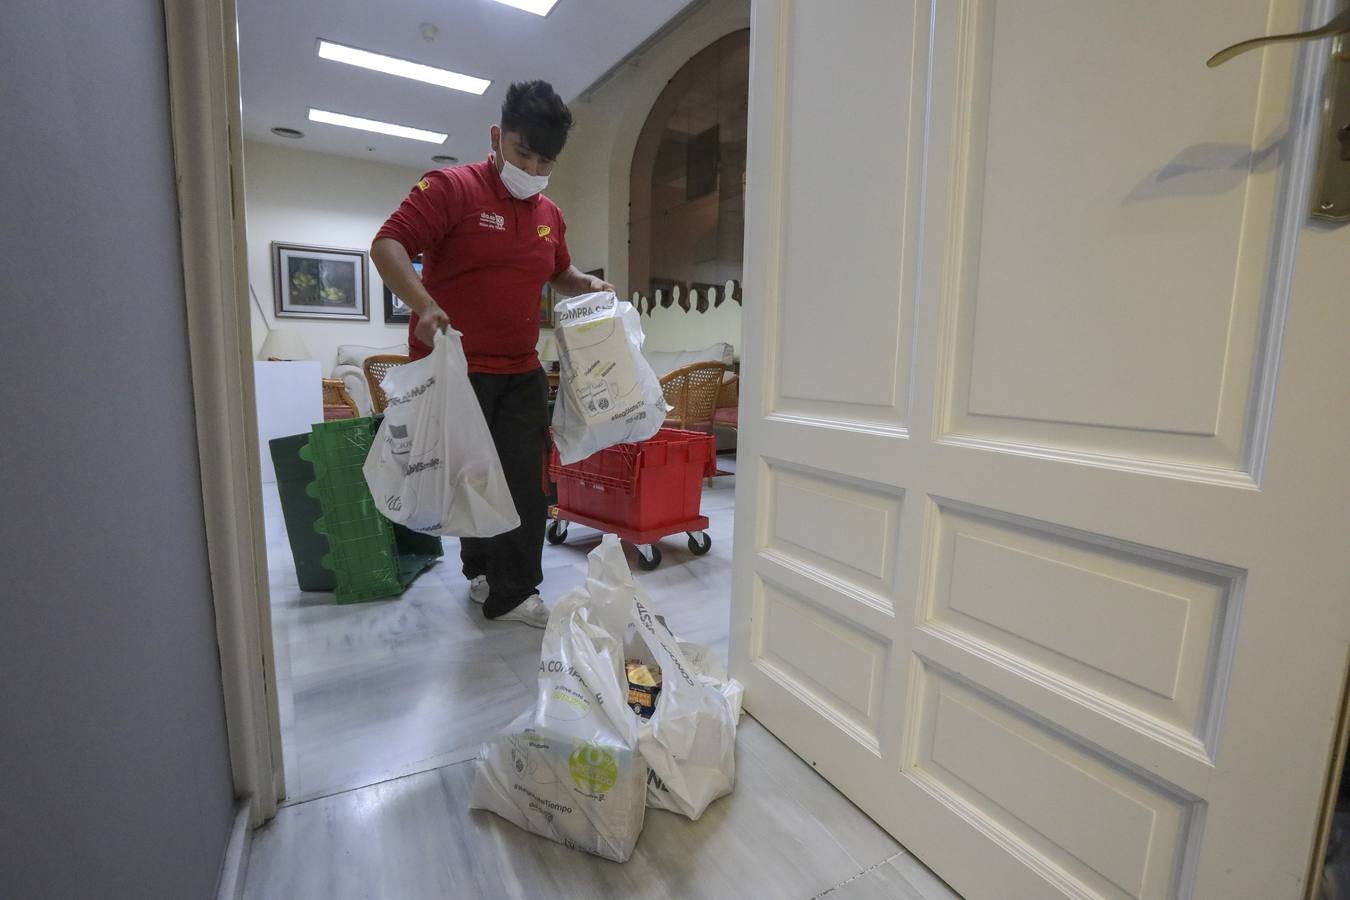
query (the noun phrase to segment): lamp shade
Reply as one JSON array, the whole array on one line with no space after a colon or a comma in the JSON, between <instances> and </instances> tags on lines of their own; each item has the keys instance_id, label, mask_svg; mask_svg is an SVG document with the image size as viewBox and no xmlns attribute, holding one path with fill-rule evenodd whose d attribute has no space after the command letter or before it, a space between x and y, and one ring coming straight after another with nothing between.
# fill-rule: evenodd
<instances>
[{"instance_id":1,"label":"lamp shade","mask_svg":"<svg viewBox=\"0 0 1350 900\"><path fill-rule=\"evenodd\" d=\"M259 360L283 360L287 361L302 360L308 360L311 356L300 334L295 330L280 328L270 331L258 355Z\"/></svg>"}]
</instances>

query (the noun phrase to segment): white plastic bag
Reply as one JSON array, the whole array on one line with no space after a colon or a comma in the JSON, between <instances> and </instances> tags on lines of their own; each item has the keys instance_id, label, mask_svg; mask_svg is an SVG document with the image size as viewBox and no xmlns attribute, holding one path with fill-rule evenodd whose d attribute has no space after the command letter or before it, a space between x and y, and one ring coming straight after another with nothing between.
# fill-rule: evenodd
<instances>
[{"instance_id":1,"label":"white plastic bag","mask_svg":"<svg viewBox=\"0 0 1350 900\"><path fill-rule=\"evenodd\" d=\"M648 768L639 751L603 730L588 739L553 728L548 716L532 710L519 717L502 733L482 747L469 807L491 811L521 828L567 846L619 862L628 860L644 825ZM553 705L572 701L554 700Z\"/></svg>"},{"instance_id":2,"label":"white plastic bag","mask_svg":"<svg viewBox=\"0 0 1350 900\"><path fill-rule=\"evenodd\" d=\"M715 656L711 648L703 645L680 641L678 645L688 661L689 670L705 684L713 686L726 697L731 706L735 722L739 724L742 712L744 689L740 682L729 677L721 663Z\"/></svg>"},{"instance_id":3,"label":"white plastic bag","mask_svg":"<svg viewBox=\"0 0 1350 900\"><path fill-rule=\"evenodd\" d=\"M481 749L470 807L491 811L522 828L565 845L620 862L629 859L645 821L648 766L638 748L639 721L626 706L623 635L630 615L609 596L596 597L589 578L586 589L571 592L553 609L543 638L536 705Z\"/></svg>"},{"instance_id":4,"label":"white plastic bag","mask_svg":"<svg viewBox=\"0 0 1350 900\"><path fill-rule=\"evenodd\" d=\"M644 337L639 314L629 302L619 300L611 291L579 295L557 303L555 335L560 349L560 388L553 419L553 437L563 464L572 464L616 444L644 441L654 436L663 424L667 409L660 382L641 352Z\"/></svg>"},{"instance_id":5,"label":"white plastic bag","mask_svg":"<svg viewBox=\"0 0 1350 900\"><path fill-rule=\"evenodd\" d=\"M633 578L619 540L610 534L590 556L587 588L593 599L605 598L609 604L629 606L631 621L625 641L626 658L655 663L661 668L662 684L651 719L641 722L638 747L651 769L647 798L648 806L673 811L696 821L713 801L733 791L735 776L735 742L742 690L737 682L712 674L721 667L704 651L696 667L664 623L658 620L650 599ZM696 645L685 645L702 652Z\"/></svg>"},{"instance_id":6,"label":"white plastic bag","mask_svg":"<svg viewBox=\"0 0 1350 900\"><path fill-rule=\"evenodd\" d=\"M517 528L521 524L489 430L469 379L460 333L452 331L436 334L432 353L423 359L390 369L381 384L388 398L384 416L362 469L375 503L385 517L418 532L466 537L491 537Z\"/></svg>"},{"instance_id":7,"label":"white plastic bag","mask_svg":"<svg viewBox=\"0 0 1350 900\"><path fill-rule=\"evenodd\" d=\"M713 801L733 790L735 777L735 742L742 687L724 674L707 649L686 644L696 652L697 666L657 615L649 597L634 579L617 536L606 535L600 546L589 555L586 589L595 619L614 635L622 635L624 658L659 665L663 679L651 719L640 722L638 747L651 769L646 800L649 806L669 810L697 820Z\"/></svg>"},{"instance_id":8,"label":"white plastic bag","mask_svg":"<svg viewBox=\"0 0 1350 900\"><path fill-rule=\"evenodd\" d=\"M655 613L645 593L635 584L617 537L608 534L589 557L586 585L564 597L551 612L543 640L536 705L481 748L470 807L491 811L522 828L566 845L623 863L631 854L644 824L646 806L667 809L697 820L712 801L732 791L735 773L735 735L742 687L723 673L708 649L688 644L695 656L691 660ZM661 665L663 682L652 719L644 722L628 708L625 660L635 658Z\"/></svg>"}]
</instances>

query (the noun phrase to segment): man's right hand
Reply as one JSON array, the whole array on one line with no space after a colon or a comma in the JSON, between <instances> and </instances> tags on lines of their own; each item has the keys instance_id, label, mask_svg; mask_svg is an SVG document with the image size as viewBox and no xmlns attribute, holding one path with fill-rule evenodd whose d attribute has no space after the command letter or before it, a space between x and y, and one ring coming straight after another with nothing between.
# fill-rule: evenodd
<instances>
[{"instance_id":1,"label":"man's right hand","mask_svg":"<svg viewBox=\"0 0 1350 900\"><path fill-rule=\"evenodd\" d=\"M415 335L418 340L429 347L434 345L434 334L446 331L450 324L449 320L445 312L437 304L432 304L425 312L418 314L418 323L415 330Z\"/></svg>"}]
</instances>

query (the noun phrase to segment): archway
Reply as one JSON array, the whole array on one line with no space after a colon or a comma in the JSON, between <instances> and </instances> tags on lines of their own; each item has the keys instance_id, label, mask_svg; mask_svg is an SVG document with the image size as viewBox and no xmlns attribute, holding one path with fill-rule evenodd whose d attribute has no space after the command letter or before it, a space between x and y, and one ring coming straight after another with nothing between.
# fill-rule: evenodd
<instances>
[{"instance_id":1,"label":"archway","mask_svg":"<svg viewBox=\"0 0 1350 900\"><path fill-rule=\"evenodd\" d=\"M739 344L739 308L745 221L744 206L749 55L749 29L744 29L725 35L692 57L673 77L655 101L637 141L630 177L629 258L628 284L644 314L653 318L647 333L659 344L724 341Z\"/></svg>"}]
</instances>

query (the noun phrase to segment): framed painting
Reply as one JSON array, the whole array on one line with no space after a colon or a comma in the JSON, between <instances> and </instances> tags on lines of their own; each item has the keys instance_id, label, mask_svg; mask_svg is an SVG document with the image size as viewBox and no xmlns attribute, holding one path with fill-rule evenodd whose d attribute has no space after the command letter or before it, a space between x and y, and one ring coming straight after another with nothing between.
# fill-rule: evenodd
<instances>
[{"instance_id":1,"label":"framed painting","mask_svg":"<svg viewBox=\"0 0 1350 900\"><path fill-rule=\"evenodd\" d=\"M557 301L551 284L546 282L543 287L540 298L539 321L541 329L549 329L554 327L554 306Z\"/></svg>"},{"instance_id":2,"label":"framed painting","mask_svg":"<svg viewBox=\"0 0 1350 900\"><path fill-rule=\"evenodd\" d=\"M369 321L367 253L363 251L272 242L276 315L280 318L352 319Z\"/></svg>"},{"instance_id":3,"label":"framed painting","mask_svg":"<svg viewBox=\"0 0 1350 900\"><path fill-rule=\"evenodd\" d=\"M408 323L411 318L412 310L386 283L383 287L384 305L384 319L387 324ZM412 266L420 278L422 274L423 262L421 254L412 260Z\"/></svg>"}]
</instances>

